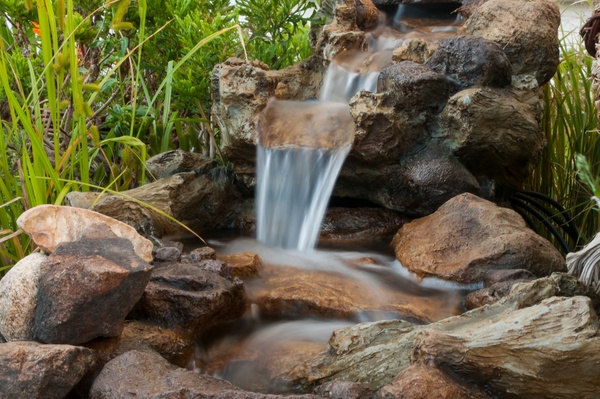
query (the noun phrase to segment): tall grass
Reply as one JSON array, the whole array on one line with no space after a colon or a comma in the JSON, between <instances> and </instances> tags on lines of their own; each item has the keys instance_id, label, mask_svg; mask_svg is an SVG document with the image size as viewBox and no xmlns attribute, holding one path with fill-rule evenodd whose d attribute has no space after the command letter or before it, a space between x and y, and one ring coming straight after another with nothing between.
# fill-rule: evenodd
<instances>
[{"instance_id":1,"label":"tall grass","mask_svg":"<svg viewBox=\"0 0 600 399\"><path fill-rule=\"evenodd\" d=\"M544 87L544 97L545 107L542 124L547 144L540 163L528 183L529 188L545 194L563 205L580 231L580 239L576 242L570 241L571 248L583 245L599 230L600 214L594 210L595 202L590 199L593 194L588 185L583 182L578 174L578 166L577 157L587 159L591 176L600 176L600 140L598 111L595 107L595 91L592 85L592 58L588 55L580 41L574 41L564 34L561 43L561 59L556 73L549 84Z\"/></svg>"},{"instance_id":2,"label":"tall grass","mask_svg":"<svg viewBox=\"0 0 600 399\"><path fill-rule=\"evenodd\" d=\"M28 236L19 233L16 220L24 210L42 204L61 204L69 190L88 191L90 187L101 187L112 192L118 192L145 183L145 162L148 155L148 137L134 126L136 116L161 121L150 128L158 145L157 152L168 150L171 132L180 120L171 108L173 74L203 46L228 31L237 30L241 36L241 28L236 25L214 32L198 42L177 62L170 62L165 75L152 92L145 90L145 77L141 68L144 44L165 27L161 27L147 36L145 32L146 0L137 1L138 26L137 43L131 48L124 46L119 57L106 57L95 76L82 65L81 43L83 34L90 34L90 20L96 16L112 23L111 30L119 42L127 44L125 30L132 29L132 24L123 19L129 5L129 0L110 1L83 17L75 12L73 0L37 0L35 7L21 2L21 13L34 16L38 25L17 23L5 13L0 15L0 107L2 112L0 126L0 274L33 249ZM125 97L127 101L129 129L118 132L114 129L100 131L97 117ZM23 32L18 43L13 34L18 31ZM85 43L100 43L99 35ZM115 80L130 83L126 85L114 84ZM153 112L160 112L156 117L148 116ZM24 55L27 50L35 54ZM125 93L124 88L134 88Z\"/></svg>"}]
</instances>

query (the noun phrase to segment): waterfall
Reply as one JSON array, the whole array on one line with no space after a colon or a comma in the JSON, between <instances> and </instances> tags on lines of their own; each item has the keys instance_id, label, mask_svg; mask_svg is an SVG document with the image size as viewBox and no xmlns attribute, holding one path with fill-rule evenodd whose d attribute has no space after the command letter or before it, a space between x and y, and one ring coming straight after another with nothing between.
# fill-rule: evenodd
<instances>
[{"instance_id":1,"label":"waterfall","mask_svg":"<svg viewBox=\"0 0 600 399\"><path fill-rule=\"evenodd\" d=\"M348 52L337 57L330 65L325 77L319 101L292 102L272 100L262 113L259 122L259 137L257 143L257 185L256 190L257 240L270 246L301 251L309 251L315 247L323 217L336 180L354 139L354 124L348 104L349 100L361 90L375 92L380 68L391 61L391 51L374 53Z\"/></svg>"}]
</instances>

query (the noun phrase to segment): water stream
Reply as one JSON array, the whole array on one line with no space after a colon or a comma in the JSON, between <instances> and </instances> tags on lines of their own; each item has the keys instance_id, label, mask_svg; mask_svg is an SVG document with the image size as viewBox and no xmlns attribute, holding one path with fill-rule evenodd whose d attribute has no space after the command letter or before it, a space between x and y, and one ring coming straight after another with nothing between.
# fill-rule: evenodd
<instances>
[{"instance_id":1,"label":"water stream","mask_svg":"<svg viewBox=\"0 0 600 399\"><path fill-rule=\"evenodd\" d=\"M257 230L256 240L239 240L216 247L218 253L258 252L264 264L259 277L245 282L249 298L260 302L260 298L279 290L280 281L306 282L306 288L291 285L289 289L312 292L315 298L295 298L294 294L279 300L289 312L266 311L255 303L245 318L206 337L200 345L192 367L200 371L224 378L245 389L264 392L284 392L288 388L277 386L278 382L269 380L268 369L275 361L301 350L321 349L333 330L362 321L390 318L402 318L421 323L461 313L465 287L442 285L430 287L401 272L402 268L391 255L360 253L347 250L324 251L315 249L321 224L336 179L353 141L354 127L348 104L351 98L361 90L376 92L379 71L391 62L391 50L403 38L383 27L373 34L370 40L372 50L366 53L348 52L338 55L331 64L324 79L320 100L303 102L271 101L260 117L257 147L257 177L256 196ZM325 318L309 313L320 295L326 301L346 300L350 309L340 309L336 314L343 317ZM337 288L345 289L341 300L335 293ZM403 19L395 19L395 24L401 24ZM449 26L455 27L453 19Z\"/></svg>"}]
</instances>

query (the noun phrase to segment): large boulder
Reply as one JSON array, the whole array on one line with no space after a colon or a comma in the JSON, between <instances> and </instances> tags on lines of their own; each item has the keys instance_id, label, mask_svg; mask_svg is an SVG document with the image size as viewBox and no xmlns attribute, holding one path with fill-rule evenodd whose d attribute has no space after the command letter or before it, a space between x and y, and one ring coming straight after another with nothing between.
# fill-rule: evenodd
<instances>
[{"instance_id":1,"label":"large boulder","mask_svg":"<svg viewBox=\"0 0 600 399\"><path fill-rule=\"evenodd\" d=\"M508 57L512 65L514 75L528 74L535 76L540 86L548 82L555 72L559 62L558 29L561 18L558 3L554 1L544 0L489 0L476 9L465 24L465 32L498 43Z\"/></svg>"},{"instance_id":2,"label":"large boulder","mask_svg":"<svg viewBox=\"0 0 600 399\"><path fill-rule=\"evenodd\" d=\"M36 340L47 343L67 344L81 344L96 338L118 336L122 331L126 316L140 298L150 278L151 266L135 255L131 243L127 239L117 237L111 238L93 239L83 238L78 241L61 244L41 265L34 321L34 336Z\"/></svg>"},{"instance_id":3,"label":"large boulder","mask_svg":"<svg viewBox=\"0 0 600 399\"><path fill-rule=\"evenodd\" d=\"M540 128L541 110L538 106L527 103L514 91L485 88L471 88L459 92L450 99L440 117L442 127L441 136L458 159L479 179L492 179L503 186L517 187L530 175L546 144L543 133Z\"/></svg>"},{"instance_id":4,"label":"large boulder","mask_svg":"<svg viewBox=\"0 0 600 399\"><path fill-rule=\"evenodd\" d=\"M420 277L437 277L445 280L469 284L483 281L485 273L492 269L527 269L537 276L544 276L556 271L566 270L565 260L552 244L529 229L521 217L515 212L509 209L500 207L488 201L467 193L456 196L448 201L433 214L404 225L397 233L392 243L397 257L403 266Z\"/></svg>"},{"instance_id":5,"label":"large boulder","mask_svg":"<svg viewBox=\"0 0 600 399\"><path fill-rule=\"evenodd\" d=\"M475 36L457 36L443 39L436 50L427 61L426 64L435 71L446 76L454 86L454 92L475 86L504 87L511 86L512 66L506 55L497 43Z\"/></svg>"},{"instance_id":6,"label":"large boulder","mask_svg":"<svg viewBox=\"0 0 600 399\"><path fill-rule=\"evenodd\" d=\"M5 398L33 398L64 399L94 364L96 357L91 349L67 345L43 345L33 342L11 342L0 344L0 397Z\"/></svg>"},{"instance_id":7,"label":"large boulder","mask_svg":"<svg viewBox=\"0 0 600 399\"><path fill-rule=\"evenodd\" d=\"M467 387L474 383L481 387L492 397L563 398L577 397L594 398L599 387L596 363L599 357L598 319L589 299L573 289L575 278L560 273L550 277L515 285L508 296L496 303L424 326L418 326L401 321L388 321L360 324L335 331L329 341L328 350L309 357L288 370L287 376L282 370L278 375L286 375L286 380L291 386L300 385L308 388L335 380L359 382L374 390L387 386L381 393L394 389L394 382L399 375L405 380L411 377L400 374L413 365L437 366L444 374L460 386ZM480 391L476 389L465 393L466 397Z\"/></svg>"}]
</instances>

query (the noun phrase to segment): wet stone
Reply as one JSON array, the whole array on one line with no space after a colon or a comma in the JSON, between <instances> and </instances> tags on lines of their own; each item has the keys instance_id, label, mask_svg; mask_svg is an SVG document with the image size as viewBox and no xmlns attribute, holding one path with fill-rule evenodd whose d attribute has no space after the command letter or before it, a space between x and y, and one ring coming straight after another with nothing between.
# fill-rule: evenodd
<instances>
[{"instance_id":1,"label":"wet stone","mask_svg":"<svg viewBox=\"0 0 600 399\"><path fill-rule=\"evenodd\" d=\"M439 47L425 63L435 71L444 75L455 85L453 93L474 86L507 87L511 85L512 67L506 55L497 43L475 36L458 36L444 39L440 42Z\"/></svg>"}]
</instances>

